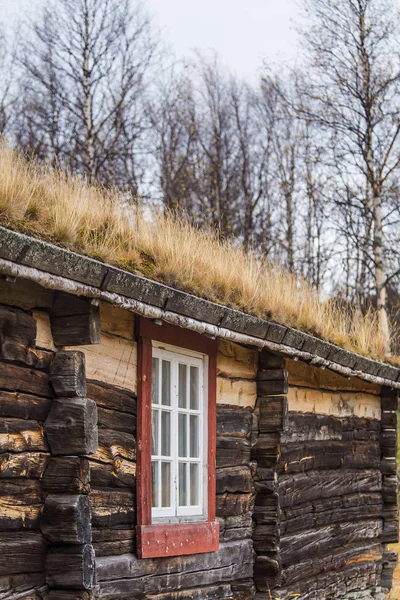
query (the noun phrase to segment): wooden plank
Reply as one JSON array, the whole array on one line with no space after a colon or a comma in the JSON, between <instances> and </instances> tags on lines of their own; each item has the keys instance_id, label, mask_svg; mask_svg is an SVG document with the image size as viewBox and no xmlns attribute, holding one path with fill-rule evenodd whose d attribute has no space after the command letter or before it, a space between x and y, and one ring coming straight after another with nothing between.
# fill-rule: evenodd
<instances>
[{"instance_id":1,"label":"wooden plank","mask_svg":"<svg viewBox=\"0 0 400 600\"><path fill-rule=\"evenodd\" d=\"M363 392L331 392L290 386L287 397L289 411L294 412L301 412L314 413L337 416L339 417L354 416L380 420L381 416L381 406L380 397L378 396Z\"/></svg>"},{"instance_id":2,"label":"wooden plank","mask_svg":"<svg viewBox=\"0 0 400 600\"><path fill-rule=\"evenodd\" d=\"M137 345L131 341L104 333L100 334L100 343L96 345L82 345L79 349L85 353L86 359L86 373L87 379L103 382L129 390L136 392L137 386ZM70 346L65 346L63 350L73 350L74 348Z\"/></svg>"},{"instance_id":3,"label":"wooden plank","mask_svg":"<svg viewBox=\"0 0 400 600\"><path fill-rule=\"evenodd\" d=\"M42 452L27 452L15 453L8 453L0 454L0 478L26 478L39 479L43 476L50 454Z\"/></svg>"},{"instance_id":4,"label":"wooden plank","mask_svg":"<svg viewBox=\"0 0 400 600\"><path fill-rule=\"evenodd\" d=\"M45 545L45 541L41 533L35 532L17 532L0 532L0 575L10 575L27 573L42 572L44 567Z\"/></svg>"},{"instance_id":5,"label":"wooden plank","mask_svg":"<svg viewBox=\"0 0 400 600\"><path fill-rule=\"evenodd\" d=\"M133 341L134 339L134 314L131 312L118 307L106 302L100 302L100 321L101 331L110 335L124 338L125 339Z\"/></svg>"},{"instance_id":6,"label":"wooden plank","mask_svg":"<svg viewBox=\"0 0 400 600\"><path fill-rule=\"evenodd\" d=\"M244 407L254 408L257 397L257 386L256 381L242 379L234 380L219 376L217 379L217 404L223 404Z\"/></svg>"},{"instance_id":7,"label":"wooden plank","mask_svg":"<svg viewBox=\"0 0 400 600\"><path fill-rule=\"evenodd\" d=\"M0 452L11 452L48 451L48 447L44 433L43 427L39 422L20 419L4 418L0 420Z\"/></svg>"},{"instance_id":8,"label":"wooden plank","mask_svg":"<svg viewBox=\"0 0 400 600\"><path fill-rule=\"evenodd\" d=\"M2 479L0 486L0 530L38 529L42 507L41 488L39 480L19 479L12 479L10 480Z\"/></svg>"},{"instance_id":9,"label":"wooden plank","mask_svg":"<svg viewBox=\"0 0 400 600\"><path fill-rule=\"evenodd\" d=\"M22 279L18 279L17 281L13 282L2 280L0 288L0 303L18 307L24 310L29 310L33 308L43 308L48 309L52 307L54 292L43 287L38 284Z\"/></svg>"},{"instance_id":10,"label":"wooden plank","mask_svg":"<svg viewBox=\"0 0 400 600\"><path fill-rule=\"evenodd\" d=\"M33 315L36 321L37 329L36 343L36 347L39 348L51 351L56 351L57 349L54 343L52 333L51 331L50 316L48 312L36 310L37 311L33 311Z\"/></svg>"},{"instance_id":11,"label":"wooden plank","mask_svg":"<svg viewBox=\"0 0 400 600\"><path fill-rule=\"evenodd\" d=\"M52 399L48 397L35 396L18 392L4 391L0 390L0 417L6 417L30 420L44 421L48 414L51 405Z\"/></svg>"},{"instance_id":12,"label":"wooden plank","mask_svg":"<svg viewBox=\"0 0 400 600\"><path fill-rule=\"evenodd\" d=\"M16 392L21 392L50 398L54 395L49 382L49 376L45 373L41 371L23 367L12 364L0 362L0 388L7 391Z\"/></svg>"},{"instance_id":13,"label":"wooden plank","mask_svg":"<svg viewBox=\"0 0 400 600\"><path fill-rule=\"evenodd\" d=\"M165 524L139 525L136 529L138 556L143 559L149 557L181 556L191 554L196 554L212 552L218 551L219 543L219 524L216 522L200 522L196 523L181 523L178 529L174 524Z\"/></svg>"},{"instance_id":14,"label":"wooden plank","mask_svg":"<svg viewBox=\"0 0 400 600\"><path fill-rule=\"evenodd\" d=\"M339 374L329 370L322 370L307 363L300 361L295 361L291 359L286 359L286 366L288 373L290 386L303 387L326 390L339 391L349 391L364 392L374 395L380 395L382 387L377 384L369 383L357 378L353 378L349 379Z\"/></svg>"},{"instance_id":15,"label":"wooden plank","mask_svg":"<svg viewBox=\"0 0 400 600\"><path fill-rule=\"evenodd\" d=\"M226 340L218 339L217 362L217 375L229 378L250 379L255 379L257 371L258 357L258 352L244 347Z\"/></svg>"}]
</instances>

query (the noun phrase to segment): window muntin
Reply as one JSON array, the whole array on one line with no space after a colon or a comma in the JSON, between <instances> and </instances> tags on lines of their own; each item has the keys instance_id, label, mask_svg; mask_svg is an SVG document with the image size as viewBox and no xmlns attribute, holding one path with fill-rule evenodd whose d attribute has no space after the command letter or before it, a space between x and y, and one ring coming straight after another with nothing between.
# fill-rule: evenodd
<instances>
[{"instance_id":1,"label":"window muntin","mask_svg":"<svg viewBox=\"0 0 400 600\"><path fill-rule=\"evenodd\" d=\"M207 434L205 425L207 421L207 398L205 380L205 357L201 354L179 349L160 347L153 343L152 360L152 453L151 457L152 473L152 520L166 517L169 521L202 520L206 519L207 479Z\"/></svg>"}]
</instances>

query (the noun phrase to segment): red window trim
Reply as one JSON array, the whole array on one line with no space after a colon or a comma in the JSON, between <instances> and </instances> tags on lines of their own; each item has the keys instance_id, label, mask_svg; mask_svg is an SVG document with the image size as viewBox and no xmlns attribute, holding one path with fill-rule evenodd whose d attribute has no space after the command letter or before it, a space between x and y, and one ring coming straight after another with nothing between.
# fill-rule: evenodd
<instances>
[{"instance_id":1,"label":"red window trim","mask_svg":"<svg viewBox=\"0 0 400 600\"><path fill-rule=\"evenodd\" d=\"M152 321L138 316L136 324L136 330L138 334L138 403L137 426L137 476L136 480L137 498L137 550L139 558L149 558L209 552L219 550L219 523L215 520L216 502L216 369L217 341L205 336L165 323L158 325ZM151 386L152 376L152 340L199 352L208 356L208 517L206 522L197 522L173 524L151 523Z\"/></svg>"}]
</instances>

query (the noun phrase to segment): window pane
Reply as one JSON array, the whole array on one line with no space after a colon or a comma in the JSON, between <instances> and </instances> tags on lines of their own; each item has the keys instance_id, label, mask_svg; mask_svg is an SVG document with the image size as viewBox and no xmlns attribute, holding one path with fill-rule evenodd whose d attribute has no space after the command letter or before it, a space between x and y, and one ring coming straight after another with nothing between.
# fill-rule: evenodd
<instances>
[{"instance_id":1,"label":"window pane","mask_svg":"<svg viewBox=\"0 0 400 600\"><path fill-rule=\"evenodd\" d=\"M187 415L185 414L179 413L178 418L178 453L179 457L187 457Z\"/></svg>"},{"instance_id":2,"label":"window pane","mask_svg":"<svg viewBox=\"0 0 400 600\"><path fill-rule=\"evenodd\" d=\"M171 502L170 498L171 494L171 467L170 463L162 462L161 465L161 489L162 503L162 507L171 507Z\"/></svg>"},{"instance_id":3,"label":"window pane","mask_svg":"<svg viewBox=\"0 0 400 600\"><path fill-rule=\"evenodd\" d=\"M195 415L190 415L190 458L199 458L199 417Z\"/></svg>"},{"instance_id":4,"label":"window pane","mask_svg":"<svg viewBox=\"0 0 400 600\"><path fill-rule=\"evenodd\" d=\"M179 506L188 506L188 501L187 468L187 463L179 463Z\"/></svg>"},{"instance_id":5,"label":"window pane","mask_svg":"<svg viewBox=\"0 0 400 600\"><path fill-rule=\"evenodd\" d=\"M198 400L199 384L199 371L198 367L191 366L190 369L190 409L194 410L198 410L199 404Z\"/></svg>"},{"instance_id":6,"label":"window pane","mask_svg":"<svg viewBox=\"0 0 400 600\"><path fill-rule=\"evenodd\" d=\"M161 416L161 454L164 456L171 456L170 446L171 448L171 433L170 429L171 421L171 412L162 411Z\"/></svg>"},{"instance_id":7,"label":"window pane","mask_svg":"<svg viewBox=\"0 0 400 600\"><path fill-rule=\"evenodd\" d=\"M158 507L159 485L159 480L158 476L159 470L159 464L157 461L153 461L152 464L152 506L154 507Z\"/></svg>"},{"instance_id":8,"label":"window pane","mask_svg":"<svg viewBox=\"0 0 400 600\"><path fill-rule=\"evenodd\" d=\"M159 411L153 409L152 412L152 455L158 455L159 451Z\"/></svg>"},{"instance_id":9,"label":"window pane","mask_svg":"<svg viewBox=\"0 0 400 600\"><path fill-rule=\"evenodd\" d=\"M178 403L180 408L187 408L187 365L183 364L179 364L179 391L178 396L179 398Z\"/></svg>"},{"instance_id":10,"label":"window pane","mask_svg":"<svg viewBox=\"0 0 400 600\"><path fill-rule=\"evenodd\" d=\"M171 401L171 362L163 360L162 363L162 404L170 407Z\"/></svg>"},{"instance_id":11,"label":"window pane","mask_svg":"<svg viewBox=\"0 0 400 600\"><path fill-rule=\"evenodd\" d=\"M152 403L154 404L158 404L159 402L159 359L153 357L152 360Z\"/></svg>"},{"instance_id":12,"label":"window pane","mask_svg":"<svg viewBox=\"0 0 400 600\"><path fill-rule=\"evenodd\" d=\"M191 463L190 466L190 505L195 506L199 504L199 480L198 476L199 472L199 465L196 463Z\"/></svg>"}]
</instances>

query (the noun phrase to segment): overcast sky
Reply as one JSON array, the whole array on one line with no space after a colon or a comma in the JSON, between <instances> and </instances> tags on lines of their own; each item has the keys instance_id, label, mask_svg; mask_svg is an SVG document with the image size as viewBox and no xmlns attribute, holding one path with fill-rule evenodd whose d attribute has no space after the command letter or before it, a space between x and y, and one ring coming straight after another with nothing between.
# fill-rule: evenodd
<instances>
[{"instance_id":1,"label":"overcast sky","mask_svg":"<svg viewBox=\"0 0 400 600\"><path fill-rule=\"evenodd\" d=\"M142 0L144 4L153 16L157 27L161 30L163 38L171 47L178 58L190 55L192 49L199 49L203 51L216 50L220 56L223 63L238 74L249 78L253 78L264 59L275 64L294 60L297 54L298 44L295 26L299 18L298 0ZM6 27L11 26L17 19L38 9L45 0L0 0L0 19Z\"/></svg>"}]
</instances>

